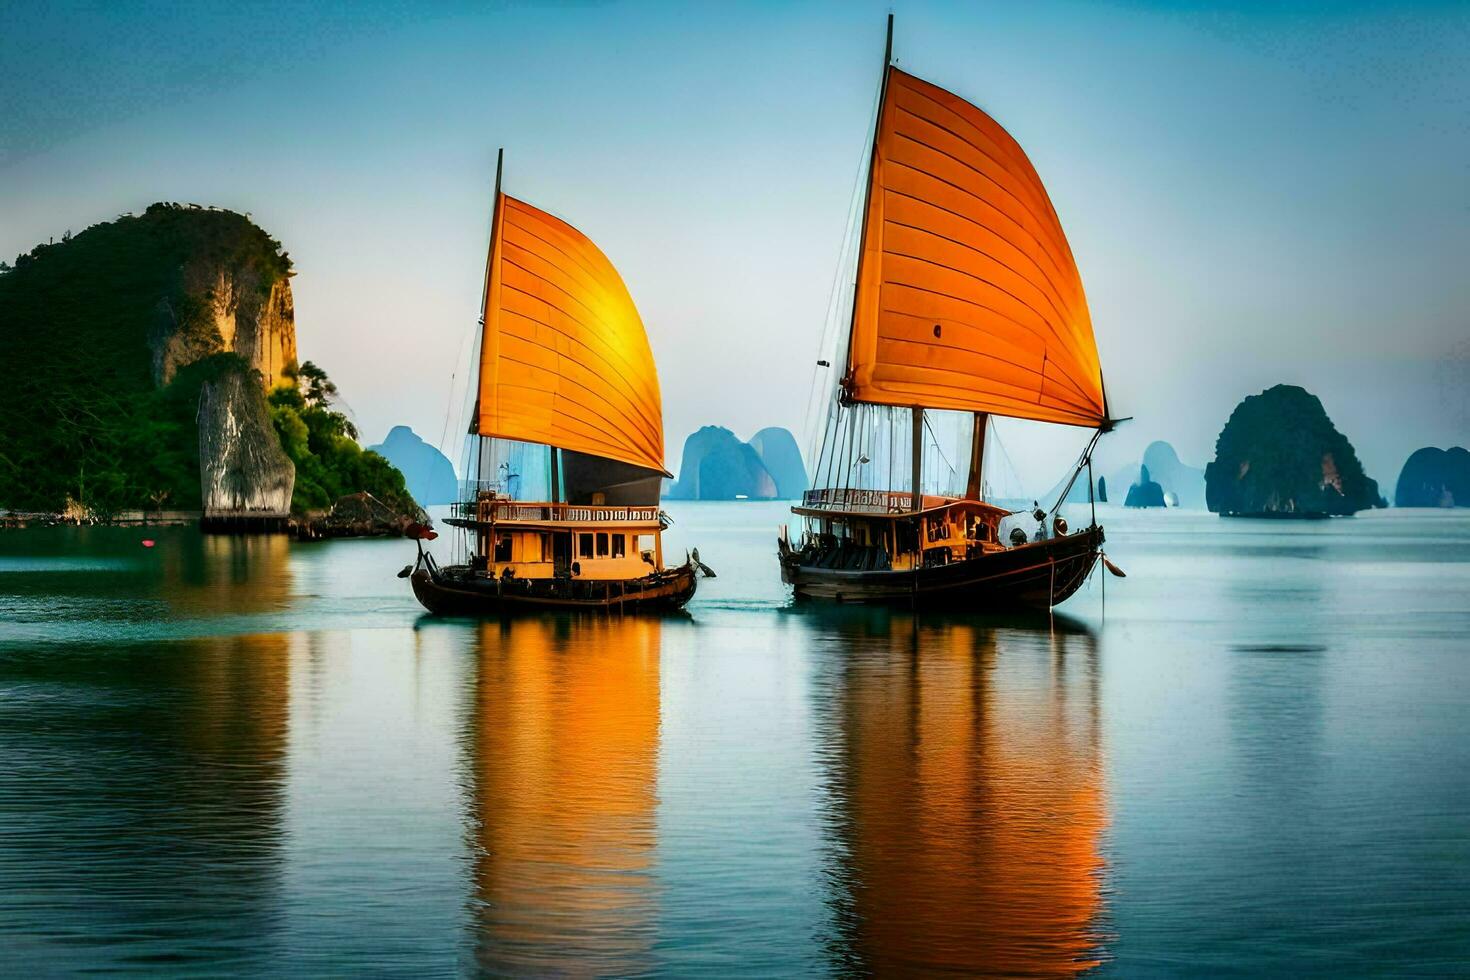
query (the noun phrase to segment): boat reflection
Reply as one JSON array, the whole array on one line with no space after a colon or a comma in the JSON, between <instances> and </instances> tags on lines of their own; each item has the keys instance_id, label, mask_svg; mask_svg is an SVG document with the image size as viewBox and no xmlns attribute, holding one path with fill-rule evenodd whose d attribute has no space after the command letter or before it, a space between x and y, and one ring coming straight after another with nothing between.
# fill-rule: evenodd
<instances>
[{"instance_id":1,"label":"boat reflection","mask_svg":"<svg viewBox=\"0 0 1470 980\"><path fill-rule=\"evenodd\" d=\"M840 969L891 975L946 970L1014 975L1054 975L1080 972L1100 963L1103 861L1099 845L1107 813L1099 741L1097 642L1089 632L1001 626L981 621L854 610L808 623L824 632L830 652L820 663L813 708L822 719L818 735L830 768L833 909L838 929L832 952Z\"/></svg>"},{"instance_id":2,"label":"boat reflection","mask_svg":"<svg viewBox=\"0 0 1470 980\"><path fill-rule=\"evenodd\" d=\"M624 975L648 971L657 922L657 897L652 883L656 840L657 770L660 712L660 622L650 618L513 618L478 627L476 667L465 737L473 864L473 953L477 970L494 975L562 973Z\"/></svg>"}]
</instances>

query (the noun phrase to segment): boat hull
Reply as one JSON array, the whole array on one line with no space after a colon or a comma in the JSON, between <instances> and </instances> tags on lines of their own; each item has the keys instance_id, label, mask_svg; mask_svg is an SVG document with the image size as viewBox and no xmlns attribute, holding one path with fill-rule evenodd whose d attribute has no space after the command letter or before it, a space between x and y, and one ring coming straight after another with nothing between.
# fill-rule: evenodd
<instances>
[{"instance_id":1,"label":"boat hull","mask_svg":"<svg viewBox=\"0 0 1470 980\"><path fill-rule=\"evenodd\" d=\"M416 598L431 614L453 616L493 616L522 611L581 609L619 611L667 611L681 608L694 596L697 586L696 568L692 563L632 580L611 581L524 579L503 581L471 574L466 566L430 569L420 564L409 577Z\"/></svg>"},{"instance_id":2,"label":"boat hull","mask_svg":"<svg viewBox=\"0 0 1470 980\"><path fill-rule=\"evenodd\" d=\"M788 553L781 558L783 580L792 585L797 599L827 600L842 603L869 603L966 610L1002 610L1021 607L1046 608L1065 601L1080 588L1097 561L1104 538L1102 527L1091 527L1066 536L1033 543L945 565L901 571L865 571L830 569L801 564L797 552Z\"/></svg>"}]
</instances>

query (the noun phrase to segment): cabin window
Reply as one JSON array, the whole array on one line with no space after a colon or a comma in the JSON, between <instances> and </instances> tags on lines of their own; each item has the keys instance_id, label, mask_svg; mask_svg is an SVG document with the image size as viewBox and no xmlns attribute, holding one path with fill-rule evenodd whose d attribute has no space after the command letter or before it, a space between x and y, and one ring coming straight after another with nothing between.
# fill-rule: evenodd
<instances>
[{"instance_id":1,"label":"cabin window","mask_svg":"<svg viewBox=\"0 0 1470 980\"><path fill-rule=\"evenodd\" d=\"M550 561L553 552L552 543L552 537L550 533L542 533L539 535L540 541L540 550L539 561Z\"/></svg>"},{"instance_id":2,"label":"cabin window","mask_svg":"<svg viewBox=\"0 0 1470 980\"><path fill-rule=\"evenodd\" d=\"M637 545L639 553L652 553L655 547L654 540L654 536L650 534L646 534L637 536Z\"/></svg>"},{"instance_id":3,"label":"cabin window","mask_svg":"<svg viewBox=\"0 0 1470 980\"><path fill-rule=\"evenodd\" d=\"M578 553L580 558L592 558L594 553L593 550L593 535L590 533L583 533L578 536Z\"/></svg>"},{"instance_id":4,"label":"cabin window","mask_svg":"<svg viewBox=\"0 0 1470 980\"><path fill-rule=\"evenodd\" d=\"M596 537L597 557L607 557L609 554L609 535L606 533L598 533Z\"/></svg>"},{"instance_id":5,"label":"cabin window","mask_svg":"<svg viewBox=\"0 0 1470 980\"><path fill-rule=\"evenodd\" d=\"M626 536L623 534L612 534L611 539L612 557L617 558L621 558L625 557L626 551Z\"/></svg>"},{"instance_id":6,"label":"cabin window","mask_svg":"<svg viewBox=\"0 0 1470 980\"><path fill-rule=\"evenodd\" d=\"M590 502L591 506L604 506L606 502L606 497L604 492L594 492L591 496Z\"/></svg>"},{"instance_id":7,"label":"cabin window","mask_svg":"<svg viewBox=\"0 0 1470 980\"><path fill-rule=\"evenodd\" d=\"M494 557L494 561L498 563L504 563L512 561L512 537L508 534L500 534L496 536Z\"/></svg>"}]
</instances>

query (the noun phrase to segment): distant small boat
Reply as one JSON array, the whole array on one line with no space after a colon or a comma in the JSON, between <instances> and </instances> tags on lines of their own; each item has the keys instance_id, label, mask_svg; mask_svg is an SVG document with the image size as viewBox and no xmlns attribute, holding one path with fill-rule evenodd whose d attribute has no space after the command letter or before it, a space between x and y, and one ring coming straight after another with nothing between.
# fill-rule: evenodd
<instances>
[{"instance_id":1,"label":"distant small boat","mask_svg":"<svg viewBox=\"0 0 1470 980\"><path fill-rule=\"evenodd\" d=\"M1091 526L1072 532L1056 512L1083 469L1087 469L1099 434L1111 428L1093 329L1077 266L1043 184L1018 143L984 111L954 94L892 66L892 16L866 190L845 361L818 360L831 385L814 485L791 511L805 526L795 541L783 526L778 541L781 572L798 598L995 608L1058 604L1078 590L1098 560L1105 537L1094 516ZM1053 509L1035 508L1033 536L1015 526L1003 541L1001 523L1013 513L983 500L981 477L987 430L992 415L1096 429ZM931 444L926 409L969 414L969 475L963 493L923 493L924 449ZM908 490L893 489L893 477L908 469Z\"/></svg>"},{"instance_id":2,"label":"distant small boat","mask_svg":"<svg viewBox=\"0 0 1470 980\"><path fill-rule=\"evenodd\" d=\"M749 499L748 495L744 494L736 494L735 497L736 500L745 500Z\"/></svg>"},{"instance_id":3,"label":"distant small boat","mask_svg":"<svg viewBox=\"0 0 1470 980\"><path fill-rule=\"evenodd\" d=\"M674 609L694 596L701 566L696 553L674 568L665 566L661 535L670 522L657 504L664 471L661 398L654 361L637 308L613 265L589 238L561 219L501 192L501 155L498 159L491 234L484 287L477 395L470 428L473 450L466 497L446 523L467 532L467 563L443 568L422 548L408 575L417 599L433 613L474 615L547 608ZM514 498L509 474L503 484L481 476L498 472L487 457L493 439L546 446L551 499L526 501Z\"/></svg>"}]
</instances>

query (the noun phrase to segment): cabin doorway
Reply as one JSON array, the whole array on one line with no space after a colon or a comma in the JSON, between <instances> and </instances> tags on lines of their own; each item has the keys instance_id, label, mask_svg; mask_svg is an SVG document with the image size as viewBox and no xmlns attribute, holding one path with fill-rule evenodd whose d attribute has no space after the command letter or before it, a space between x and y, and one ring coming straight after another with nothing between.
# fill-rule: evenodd
<instances>
[{"instance_id":1,"label":"cabin doorway","mask_svg":"<svg viewBox=\"0 0 1470 980\"><path fill-rule=\"evenodd\" d=\"M572 562L572 547L573 535L566 533L551 534L552 544L552 558L554 566L554 574L559 577L570 574L570 569Z\"/></svg>"}]
</instances>

